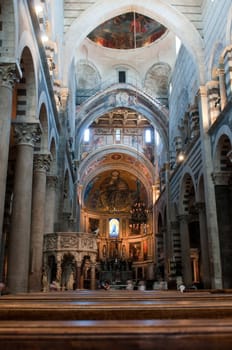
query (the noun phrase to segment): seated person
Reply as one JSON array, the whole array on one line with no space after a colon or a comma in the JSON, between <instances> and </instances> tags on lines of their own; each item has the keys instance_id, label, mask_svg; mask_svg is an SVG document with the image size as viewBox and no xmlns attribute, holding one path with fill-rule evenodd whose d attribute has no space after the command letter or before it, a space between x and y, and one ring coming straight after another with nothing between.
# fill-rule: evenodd
<instances>
[{"instance_id":1,"label":"seated person","mask_svg":"<svg viewBox=\"0 0 232 350\"><path fill-rule=\"evenodd\" d=\"M101 284L101 288L107 290L111 289L110 288L110 284L109 281L105 280L107 281L105 281Z\"/></svg>"},{"instance_id":2,"label":"seated person","mask_svg":"<svg viewBox=\"0 0 232 350\"><path fill-rule=\"evenodd\" d=\"M3 295L4 293L5 288L5 284L2 282L0 282L0 295Z\"/></svg>"},{"instance_id":3,"label":"seated person","mask_svg":"<svg viewBox=\"0 0 232 350\"><path fill-rule=\"evenodd\" d=\"M126 290L133 290L134 289L134 285L132 281L130 280L127 281Z\"/></svg>"},{"instance_id":4,"label":"seated person","mask_svg":"<svg viewBox=\"0 0 232 350\"><path fill-rule=\"evenodd\" d=\"M50 285L50 291L57 291L58 290L56 281L52 281L52 283Z\"/></svg>"},{"instance_id":5,"label":"seated person","mask_svg":"<svg viewBox=\"0 0 232 350\"><path fill-rule=\"evenodd\" d=\"M145 282L142 280L138 283L138 290L142 291L146 290Z\"/></svg>"}]
</instances>

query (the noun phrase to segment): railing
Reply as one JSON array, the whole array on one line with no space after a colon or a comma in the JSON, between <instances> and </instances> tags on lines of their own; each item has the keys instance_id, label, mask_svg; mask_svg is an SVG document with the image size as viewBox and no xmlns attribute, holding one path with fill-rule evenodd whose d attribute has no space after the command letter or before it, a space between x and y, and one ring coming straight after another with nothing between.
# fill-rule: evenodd
<instances>
[{"instance_id":1,"label":"railing","mask_svg":"<svg viewBox=\"0 0 232 350\"><path fill-rule=\"evenodd\" d=\"M101 92L117 84L120 84L123 88L123 84L126 87L130 86L137 90L141 92L148 97L156 101L156 103L161 104L159 105L168 107L168 98L160 98L154 97L154 95L148 90L142 86L141 82L134 78L128 77L127 81L124 83L120 83L114 79L111 79L100 83L94 87L89 89L78 89L77 87L76 94L76 105L80 105L81 104L91 97L95 96L96 94Z\"/></svg>"}]
</instances>

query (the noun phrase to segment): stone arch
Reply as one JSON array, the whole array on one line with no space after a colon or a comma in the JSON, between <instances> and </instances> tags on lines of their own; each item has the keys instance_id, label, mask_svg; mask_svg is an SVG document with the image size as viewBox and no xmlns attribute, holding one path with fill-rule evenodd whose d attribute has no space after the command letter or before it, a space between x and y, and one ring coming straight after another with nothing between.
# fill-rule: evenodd
<instances>
[{"instance_id":1,"label":"stone arch","mask_svg":"<svg viewBox=\"0 0 232 350\"><path fill-rule=\"evenodd\" d=\"M63 254L61 262L61 286L62 290L73 290L74 288L75 281L76 277L76 264L74 255L69 252Z\"/></svg>"},{"instance_id":2,"label":"stone arch","mask_svg":"<svg viewBox=\"0 0 232 350\"><path fill-rule=\"evenodd\" d=\"M149 97L142 92L136 89L135 87L126 85L122 90L120 84L116 84L102 92L98 93L83 104L77 111L77 121L76 128L77 132L75 136L76 140L77 140L76 145L80 144L84 131L92 121L101 115L114 109L124 107L132 109L145 116L159 133L162 139L164 147L168 148L168 112L166 108L160 105L158 101ZM79 157L78 150L77 151L77 157Z\"/></svg>"},{"instance_id":3,"label":"stone arch","mask_svg":"<svg viewBox=\"0 0 232 350\"><path fill-rule=\"evenodd\" d=\"M101 81L100 73L99 72L96 66L91 62L87 60L80 60L76 63L75 67L76 83L77 88L84 89L91 89L96 87ZM87 76L88 80L85 80ZM77 76L80 75L80 78Z\"/></svg>"},{"instance_id":4,"label":"stone arch","mask_svg":"<svg viewBox=\"0 0 232 350\"><path fill-rule=\"evenodd\" d=\"M109 156L115 152L123 156L123 161L117 160L117 165L113 165L115 169L120 170L118 169L124 170L132 174L136 174L137 177L145 187L148 201L149 205L153 204L152 203L152 185L154 184L155 178L153 171L153 167L149 164L144 162L147 160L140 158L138 162L137 154L135 150L117 146L116 148L110 147L107 148L105 147L98 151L97 151L90 155L89 159L84 160L79 170L79 176L83 189L82 196L84 195L86 186L91 182L94 176L98 175L104 171L112 169L112 163L104 164L104 159ZM101 158L103 161L101 164ZM138 171L139 168L142 171ZM83 197L82 202L83 204Z\"/></svg>"},{"instance_id":5,"label":"stone arch","mask_svg":"<svg viewBox=\"0 0 232 350\"><path fill-rule=\"evenodd\" d=\"M57 153L55 140L56 139L52 138L49 149L50 149L51 157L50 174L52 175L56 175L57 173Z\"/></svg>"},{"instance_id":6,"label":"stone arch","mask_svg":"<svg viewBox=\"0 0 232 350\"><path fill-rule=\"evenodd\" d=\"M36 119L36 114L35 116L36 110L36 79L35 75L34 64L31 52L28 47L24 47L21 58L20 63L22 74L20 81L16 85L15 91L16 97L16 119L22 120L26 122L28 120Z\"/></svg>"},{"instance_id":7,"label":"stone arch","mask_svg":"<svg viewBox=\"0 0 232 350\"><path fill-rule=\"evenodd\" d=\"M184 144L187 132L187 130L184 124L184 119L185 113L188 108L189 98L188 90L186 86L185 88L181 89L181 90L177 98L178 102L179 103L175 106L176 110L175 114L178 116L178 120L175 120L175 118L170 119L169 127L170 133L169 137L170 149L174 150L175 148L176 138L179 137L179 141L181 141L181 148L183 144Z\"/></svg>"},{"instance_id":8,"label":"stone arch","mask_svg":"<svg viewBox=\"0 0 232 350\"><path fill-rule=\"evenodd\" d=\"M213 159L214 169L215 172L222 172L226 171L231 172L232 170L232 163L231 163L229 155L231 151L231 140L229 136L232 136L225 134L221 134L216 143L215 148Z\"/></svg>"},{"instance_id":9,"label":"stone arch","mask_svg":"<svg viewBox=\"0 0 232 350\"><path fill-rule=\"evenodd\" d=\"M202 170L198 176L198 181L197 185L196 198L197 202L204 203L205 201L205 196L204 183L204 179L203 172Z\"/></svg>"},{"instance_id":10,"label":"stone arch","mask_svg":"<svg viewBox=\"0 0 232 350\"><path fill-rule=\"evenodd\" d=\"M208 70L207 74L208 80L218 80L218 75L217 70L220 63L220 57L223 50L223 45L221 42L217 42L214 46L209 63Z\"/></svg>"},{"instance_id":11,"label":"stone arch","mask_svg":"<svg viewBox=\"0 0 232 350\"><path fill-rule=\"evenodd\" d=\"M180 192L179 207L179 211L180 215L188 215L191 209L192 205L194 205L194 203L196 195L196 191L194 181L192 175L189 174L191 173L185 173L184 177L182 179L181 183L182 183Z\"/></svg>"},{"instance_id":12,"label":"stone arch","mask_svg":"<svg viewBox=\"0 0 232 350\"><path fill-rule=\"evenodd\" d=\"M144 80L144 84L145 92L149 92L151 96L166 101L168 97L168 86L170 77L171 69L171 67L166 63L161 62L154 64L147 72Z\"/></svg>"},{"instance_id":13,"label":"stone arch","mask_svg":"<svg viewBox=\"0 0 232 350\"><path fill-rule=\"evenodd\" d=\"M57 259L55 254L53 253L47 256L44 263L45 268L47 268L48 272L48 282L51 283L53 282L51 281L56 281L57 269Z\"/></svg>"},{"instance_id":14,"label":"stone arch","mask_svg":"<svg viewBox=\"0 0 232 350\"><path fill-rule=\"evenodd\" d=\"M153 19L158 21L176 34L190 52L199 68L199 82L203 84L205 80L204 73L203 43L199 33L190 21L182 14L170 5L159 0L152 4L149 2L142 2L139 0L125 0L122 2L116 2L113 0L103 0L100 4L97 3L86 10L81 19L79 18L73 22L65 37L66 46L65 55L64 70L63 74L64 78L64 83L67 84L70 65L75 54L76 47L80 45L84 39L92 30L103 22L117 15L119 15L129 10L138 12ZM72 45L74 36L76 45Z\"/></svg>"},{"instance_id":15,"label":"stone arch","mask_svg":"<svg viewBox=\"0 0 232 350\"><path fill-rule=\"evenodd\" d=\"M80 104L85 100L88 95L95 93L99 87L101 80L100 74L97 69L96 66L87 60L81 60L76 63L75 67L76 89L76 104Z\"/></svg>"},{"instance_id":16,"label":"stone arch","mask_svg":"<svg viewBox=\"0 0 232 350\"><path fill-rule=\"evenodd\" d=\"M191 285L192 283L197 284L201 284L202 280L201 281L202 276L200 275L201 257L201 238L198 206L196 200L196 188L194 178L190 172L186 172L182 180L181 196L180 197L179 207L180 217L179 215L180 223L181 253L182 267L184 282L187 284Z\"/></svg>"}]
</instances>

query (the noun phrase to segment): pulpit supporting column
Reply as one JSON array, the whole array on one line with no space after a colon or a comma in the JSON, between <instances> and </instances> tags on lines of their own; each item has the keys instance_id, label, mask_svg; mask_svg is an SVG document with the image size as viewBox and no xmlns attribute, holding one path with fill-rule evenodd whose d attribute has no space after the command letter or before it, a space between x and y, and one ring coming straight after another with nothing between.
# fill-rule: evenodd
<instances>
[{"instance_id":1,"label":"pulpit supporting column","mask_svg":"<svg viewBox=\"0 0 232 350\"><path fill-rule=\"evenodd\" d=\"M96 283L95 268L95 263L92 263L91 266L91 283L90 288L91 290L95 290L96 288Z\"/></svg>"},{"instance_id":2,"label":"pulpit supporting column","mask_svg":"<svg viewBox=\"0 0 232 350\"><path fill-rule=\"evenodd\" d=\"M76 283L77 289L81 289L81 262L77 262L76 265Z\"/></svg>"}]
</instances>

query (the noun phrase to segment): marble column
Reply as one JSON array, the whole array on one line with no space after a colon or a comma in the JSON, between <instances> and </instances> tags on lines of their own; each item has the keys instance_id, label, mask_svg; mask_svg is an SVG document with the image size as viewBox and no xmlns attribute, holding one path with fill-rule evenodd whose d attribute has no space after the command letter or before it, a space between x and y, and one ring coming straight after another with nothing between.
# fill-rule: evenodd
<instances>
[{"instance_id":1,"label":"marble column","mask_svg":"<svg viewBox=\"0 0 232 350\"><path fill-rule=\"evenodd\" d=\"M82 262L78 261L76 263L76 287L77 289L81 289L81 263Z\"/></svg>"},{"instance_id":2,"label":"marble column","mask_svg":"<svg viewBox=\"0 0 232 350\"><path fill-rule=\"evenodd\" d=\"M90 288L91 290L95 290L96 288L96 264L95 262L91 264L91 277Z\"/></svg>"},{"instance_id":3,"label":"marble column","mask_svg":"<svg viewBox=\"0 0 232 350\"><path fill-rule=\"evenodd\" d=\"M45 221L45 211L46 189L46 174L49 169L51 160L51 154L35 154L34 159L33 187L32 208L31 236L31 257L30 259L31 263L29 279L29 291L41 291L42 266L43 256L43 241Z\"/></svg>"},{"instance_id":4,"label":"marble column","mask_svg":"<svg viewBox=\"0 0 232 350\"><path fill-rule=\"evenodd\" d=\"M170 187L170 165L167 161L167 163L165 163L165 173L166 193L166 204L167 202L166 209L166 229L164 241L165 243L164 249L165 255L165 260L164 262L165 266L165 278L168 279L169 277L169 262L172 256L173 256L172 247L171 225L171 209L170 204L171 206Z\"/></svg>"},{"instance_id":5,"label":"marble column","mask_svg":"<svg viewBox=\"0 0 232 350\"><path fill-rule=\"evenodd\" d=\"M57 220L56 215L57 211L56 204L57 192L56 194L58 182L58 177L54 175L48 175L47 177L47 181L46 186L47 184L46 194L46 198L45 209L46 207L45 214L45 233L50 233L54 232L54 225Z\"/></svg>"},{"instance_id":6,"label":"marble column","mask_svg":"<svg viewBox=\"0 0 232 350\"><path fill-rule=\"evenodd\" d=\"M16 68L15 64L0 64L0 122L0 194L1 192L0 200L0 258L4 253L2 247L2 235L4 215L6 184L8 161L9 148L10 136L11 120L12 116L12 106L13 86L16 79ZM3 264L3 260L1 257L0 262L0 279L2 275Z\"/></svg>"},{"instance_id":7,"label":"marble column","mask_svg":"<svg viewBox=\"0 0 232 350\"><path fill-rule=\"evenodd\" d=\"M204 179L205 199L206 209L207 227L209 247L209 257L211 264L210 268L211 272L211 288L222 288L222 273L220 253L219 232L218 230L217 213L215 195L215 190L211 174L213 173L213 168L211 152L211 144L209 135L207 131L208 131L210 124L208 112L208 101L207 96L206 87L202 86L198 93L198 99L200 115L200 125L201 141L202 153L203 169Z\"/></svg>"},{"instance_id":8,"label":"marble column","mask_svg":"<svg viewBox=\"0 0 232 350\"><path fill-rule=\"evenodd\" d=\"M28 291L28 278L30 254L30 241L31 219L32 189L33 157L34 144L39 140L40 130L39 123L35 122L27 123L20 123L14 122L16 150L16 160L13 199L12 218L12 222L10 235L9 248L8 275L8 284L9 290L13 293Z\"/></svg>"},{"instance_id":9,"label":"marble column","mask_svg":"<svg viewBox=\"0 0 232 350\"><path fill-rule=\"evenodd\" d=\"M188 215L180 215L178 218L180 223L180 227L181 245L181 258L182 262L183 280L185 285L190 286L192 285L192 277L193 279L191 266L190 245L189 235L188 222Z\"/></svg>"},{"instance_id":10,"label":"marble column","mask_svg":"<svg viewBox=\"0 0 232 350\"><path fill-rule=\"evenodd\" d=\"M59 291L61 288L61 283L62 273L61 260L61 256L59 256L61 255L57 256L57 268L56 277L56 281L58 288Z\"/></svg>"},{"instance_id":11,"label":"marble column","mask_svg":"<svg viewBox=\"0 0 232 350\"><path fill-rule=\"evenodd\" d=\"M205 209L205 203L201 202L196 203L196 205L199 215L200 236L201 252L201 265L202 275L204 287L208 289L211 288L210 273L209 252L207 232L206 218Z\"/></svg>"}]
</instances>

